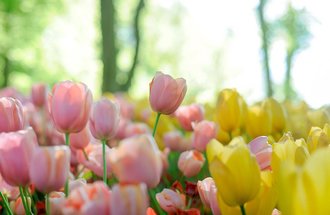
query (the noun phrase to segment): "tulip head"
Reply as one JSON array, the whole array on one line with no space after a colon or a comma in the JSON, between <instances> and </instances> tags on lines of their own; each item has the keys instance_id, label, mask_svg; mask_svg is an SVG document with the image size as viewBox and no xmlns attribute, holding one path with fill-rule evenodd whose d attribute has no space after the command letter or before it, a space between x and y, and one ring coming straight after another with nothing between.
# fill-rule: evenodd
<instances>
[{"instance_id":1,"label":"tulip head","mask_svg":"<svg viewBox=\"0 0 330 215\"><path fill-rule=\"evenodd\" d=\"M96 139L103 140L107 140L115 136L116 133L119 125L119 121L120 117L119 112L119 106L116 104L105 98L104 98L94 104L93 107L90 117L89 126L90 124L90 129L92 134Z\"/></svg>"},{"instance_id":2,"label":"tulip head","mask_svg":"<svg viewBox=\"0 0 330 215\"><path fill-rule=\"evenodd\" d=\"M265 100L265 104L268 109L270 109L271 114L272 128L273 132L282 132L286 127L286 121L287 115L285 110L283 106L279 102L272 98L268 98Z\"/></svg>"},{"instance_id":3,"label":"tulip head","mask_svg":"<svg viewBox=\"0 0 330 215\"><path fill-rule=\"evenodd\" d=\"M193 148L194 148L200 151L205 151L206 147L210 140L216 137L217 131L217 127L215 123L210 121L204 120L193 125L194 130L193 145L192 143Z\"/></svg>"},{"instance_id":4,"label":"tulip head","mask_svg":"<svg viewBox=\"0 0 330 215\"><path fill-rule=\"evenodd\" d=\"M37 138L31 127L27 129L15 132L3 133L0 134L0 171L3 178L9 185L16 186L25 186L30 183L30 179L29 170L31 163L31 159L33 155L34 150L37 146Z\"/></svg>"},{"instance_id":5,"label":"tulip head","mask_svg":"<svg viewBox=\"0 0 330 215\"><path fill-rule=\"evenodd\" d=\"M268 138L265 136L260 136L251 141L248 145L249 148L252 154L253 153L255 155L260 168L262 170L270 169L272 152L272 147L269 143L268 145Z\"/></svg>"},{"instance_id":6,"label":"tulip head","mask_svg":"<svg viewBox=\"0 0 330 215\"><path fill-rule=\"evenodd\" d=\"M16 99L9 97L4 97L0 98L0 133L2 132L6 132L17 131L23 129L24 125L23 107L20 101Z\"/></svg>"},{"instance_id":7,"label":"tulip head","mask_svg":"<svg viewBox=\"0 0 330 215\"><path fill-rule=\"evenodd\" d=\"M186 93L187 88L186 84L186 80L182 78L174 79L169 75L161 73L162 72L157 72L150 84L150 91L149 100L151 107L153 111L167 115L171 114L175 112L182 102Z\"/></svg>"},{"instance_id":8,"label":"tulip head","mask_svg":"<svg viewBox=\"0 0 330 215\"><path fill-rule=\"evenodd\" d=\"M156 198L158 203L162 209L166 211L167 213L174 214L181 210L183 210L185 206L185 196L177 192L170 189L166 189L166 188L161 192L156 194Z\"/></svg>"},{"instance_id":9,"label":"tulip head","mask_svg":"<svg viewBox=\"0 0 330 215\"><path fill-rule=\"evenodd\" d=\"M165 133L163 136L163 141L166 147L168 147L172 151L176 151L181 152L192 149L192 142L191 138L185 138L180 131L176 130Z\"/></svg>"},{"instance_id":10,"label":"tulip head","mask_svg":"<svg viewBox=\"0 0 330 215\"><path fill-rule=\"evenodd\" d=\"M324 128L322 129L318 127L312 127L309 133L309 135L307 139L307 144L309 152L312 153L317 149L323 147L328 147L330 143L330 129L328 124L325 124Z\"/></svg>"},{"instance_id":11,"label":"tulip head","mask_svg":"<svg viewBox=\"0 0 330 215\"><path fill-rule=\"evenodd\" d=\"M248 108L246 120L246 126L247 132L251 137L255 137L265 135L270 135L272 130L272 117L271 112L267 107L264 101L261 105L254 105Z\"/></svg>"},{"instance_id":12,"label":"tulip head","mask_svg":"<svg viewBox=\"0 0 330 215\"><path fill-rule=\"evenodd\" d=\"M179 122L182 128L187 131L193 131L192 123L202 121L204 118L204 111L203 106L196 104L191 104L193 105L186 106L182 106L177 109L175 113L175 115Z\"/></svg>"},{"instance_id":13,"label":"tulip head","mask_svg":"<svg viewBox=\"0 0 330 215\"><path fill-rule=\"evenodd\" d=\"M130 184L132 185L126 184L128 185L117 184L113 186L112 190L111 205L112 205L111 210L111 214L114 215L120 215L124 214L129 215L145 215L148 207L149 205L149 199L147 191L147 186L143 183L139 184Z\"/></svg>"},{"instance_id":14,"label":"tulip head","mask_svg":"<svg viewBox=\"0 0 330 215\"><path fill-rule=\"evenodd\" d=\"M76 149L84 149L91 141L91 134L89 129L87 125L84 129L77 133L75 133L71 134L69 138L70 138L70 146Z\"/></svg>"},{"instance_id":15,"label":"tulip head","mask_svg":"<svg viewBox=\"0 0 330 215\"><path fill-rule=\"evenodd\" d=\"M47 91L48 90L46 85L41 83L37 84L35 84L32 86L31 93L31 99L33 103L36 107L43 107L45 104L46 103Z\"/></svg>"},{"instance_id":16,"label":"tulip head","mask_svg":"<svg viewBox=\"0 0 330 215\"><path fill-rule=\"evenodd\" d=\"M110 161L112 165L113 171L116 176L121 183L146 183L148 187L153 188L159 184L161 175L163 167L162 166L162 158L161 153L155 141L151 135L144 135L135 136L125 139L121 142L117 148L113 148L113 152L111 158L110 156Z\"/></svg>"},{"instance_id":17,"label":"tulip head","mask_svg":"<svg viewBox=\"0 0 330 215\"><path fill-rule=\"evenodd\" d=\"M85 84L81 83L75 83L71 81L66 81L55 84L52 90L48 97L48 108L55 126L60 132L65 133L76 133L82 130L86 126L88 119L92 103L92 96L91 92Z\"/></svg>"},{"instance_id":18,"label":"tulip head","mask_svg":"<svg viewBox=\"0 0 330 215\"><path fill-rule=\"evenodd\" d=\"M200 152L196 150L189 150L191 151L186 151L180 154L180 156L178 162L178 166L179 170L183 173L184 176L188 177L192 177L198 174L202 168L204 164L205 160L204 155Z\"/></svg>"},{"instance_id":19,"label":"tulip head","mask_svg":"<svg viewBox=\"0 0 330 215\"><path fill-rule=\"evenodd\" d=\"M217 189L215 185L214 180L210 177L208 177L201 181L198 181L197 186L199 195L201 200L206 207L211 209L213 214L216 215L220 215L220 211L217 199Z\"/></svg>"},{"instance_id":20,"label":"tulip head","mask_svg":"<svg viewBox=\"0 0 330 215\"><path fill-rule=\"evenodd\" d=\"M51 146L47 147L39 147L35 149L33 156L31 160L31 163L29 171L31 179L31 183L35 185L38 190L43 192L48 193L52 191L59 191L64 185L69 175L70 167L70 149L66 146Z\"/></svg>"},{"instance_id":21,"label":"tulip head","mask_svg":"<svg viewBox=\"0 0 330 215\"><path fill-rule=\"evenodd\" d=\"M240 206L245 204L245 203L254 199L258 193L260 188L260 170L257 162L255 156L251 154L248 148L242 138L237 137L230 142L228 146L225 146L213 139L207 146L207 157L209 161L209 168L218 190L218 192L225 203L230 206Z\"/></svg>"}]
</instances>

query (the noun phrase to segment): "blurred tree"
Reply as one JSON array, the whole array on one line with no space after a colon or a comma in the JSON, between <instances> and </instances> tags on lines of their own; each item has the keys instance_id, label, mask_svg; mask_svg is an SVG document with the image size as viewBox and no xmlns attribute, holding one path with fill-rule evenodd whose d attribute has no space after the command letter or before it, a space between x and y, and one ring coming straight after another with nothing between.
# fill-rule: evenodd
<instances>
[{"instance_id":1,"label":"blurred tree","mask_svg":"<svg viewBox=\"0 0 330 215\"><path fill-rule=\"evenodd\" d=\"M103 72L102 81L102 92L106 92L127 91L131 85L135 70L138 63L139 54L140 50L140 31L141 13L145 5L144 0L138 0L138 2L134 13L132 25L133 31L133 36L135 41L134 46L134 51L132 60L131 65L127 71L123 71L123 69L119 68L118 61L118 53L121 49L117 37L118 27L116 10L115 5L116 5L114 0L101 0L100 4L101 14L102 49Z\"/></svg>"},{"instance_id":2,"label":"blurred tree","mask_svg":"<svg viewBox=\"0 0 330 215\"><path fill-rule=\"evenodd\" d=\"M285 98L290 99L294 98L296 94L293 88L292 83L292 76L291 71L294 58L300 51L308 46L308 41L311 37L310 31L308 27L309 17L308 13L303 9L298 10L293 7L290 2L287 7L287 10L282 17L278 20L279 28L286 40L285 40L287 44L286 49L286 57L285 61L286 65L286 72L284 86Z\"/></svg>"},{"instance_id":3,"label":"blurred tree","mask_svg":"<svg viewBox=\"0 0 330 215\"><path fill-rule=\"evenodd\" d=\"M264 10L265 12L265 7L267 3L267 0L259 0L259 4L257 8L257 12L260 28L261 29L262 43L263 64L263 68L265 79L265 81L267 96L270 97L273 95L273 89L272 85L271 72L269 62L269 45L270 41L269 28L269 24L265 19Z\"/></svg>"},{"instance_id":4,"label":"blurred tree","mask_svg":"<svg viewBox=\"0 0 330 215\"><path fill-rule=\"evenodd\" d=\"M54 0L0 0L0 63L1 79L2 79L0 87L4 87L10 84L10 78L13 73L24 73L31 76L33 72L43 70L40 68L42 55L38 46L43 31L49 22L51 18L63 8L62 1Z\"/></svg>"}]
</instances>

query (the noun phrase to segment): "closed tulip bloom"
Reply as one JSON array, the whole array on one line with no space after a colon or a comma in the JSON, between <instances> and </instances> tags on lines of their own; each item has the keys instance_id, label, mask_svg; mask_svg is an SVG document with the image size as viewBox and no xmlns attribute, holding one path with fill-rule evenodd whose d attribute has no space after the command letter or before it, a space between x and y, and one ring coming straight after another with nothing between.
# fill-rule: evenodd
<instances>
[{"instance_id":1,"label":"closed tulip bloom","mask_svg":"<svg viewBox=\"0 0 330 215\"><path fill-rule=\"evenodd\" d=\"M218 98L216 110L217 122L219 122L221 129L222 129L227 132L231 132L239 128L242 120L243 119L242 114L243 116L243 101L238 92L234 89L225 89L220 92L220 93Z\"/></svg>"},{"instance_id":2,"label":"closed tulip bloom","mask_svg":"<svg viewBox=\"0 0 330 215\"><path fill-rule=\"evenodd\" d=\"M261 179L259 167L255 157L250 152L242 138L237 137L230 142L228 146L225 146L213 139L207 146L207 155L209 162L209 168L219 193L224 202L231 207L238 206L242 206L256 197L259 191Z\"/></svg>"},{"instance_id":3,"label":"closed tulip bloom","mask_svg":"<svg viewBox=\"0 0 330 215\"><path fill-rule=\"evenodd\" d=\"M308 149L310 153L313 153L316 149L324 147L328 147L330 143L330 128L328 124L325 124L324 128L322 129L318 127L312 127L310 131L307 139L307 143Z\"/></svg>"},{"instance_id":4,"label":"closed tulip bloom","mask_svg":"<svg viewBox=\"0 0 330 215\"><path fill-rule=\"evenodd\" d=\"M147 134L151 134L151 131L148 125L144 123L130 123L126 126L125 131L125 137L131 137L136 135Z\"/></svg>"},{"instance_id":5,"label":"closed tulip bloom","mask_svg":"<svg viewBox=\"0 0 330 215\"><path fill-rule=\"evenodd\" d=\"M265 103L264 102L260 105L254 105L248 108L246 120L246 126L247 132L251 137L255 137L265 135L270 135L272 130L272 117L271 112L267 107Z\"/></svg>"},{"instance_id":6,"label":"closed tulip bloom","mask_svg":"<svg viewBox=\"0 0 330 215\"><path fill-rule=\"evenodd\" d=\"M205 151L206 147L210 140L211 140L216 137L217 131L217 127L215 123L210 121L204 120L200 122L193 125L194 130L193 145L192 143L193 148L194 148L200 151Z\"/></svg>"},{"instance_id":7,"label":"closed tulip bloom","mask_svg":"<svg viewBox=\"0 0 330 215\"><path fill-rule=\"evenodd\" d=\"M160 181L162 170L162 158L161 153L154 139L151 135L140 135L125 139L121 142L117 148L115 148L110 158L112 166L113 171L120 183L140 183L145 182L149 188L156 187Z\"/></svg>"},{"instance_id":8,"label":"closed tulip bloom","mask_svg":"<svg viewBox=\"0 0 330 215\"><path fill-rule=\"evenodd\" d=\"M171 114L175 112L182 102L186 93L187 88L186 84L186 80L182 78L174 79L169 75L161 73L162 72L157 72L150 84L150 90L149 101L152 109L156 112L167 115Z\"/></svg>"},{"instance_id":9,"label":"closed tulip bloom","mask_svg":"<svg viewBox=\"0 0 330 215\"><path fill-rule=\"evenodd\" d=\"M184 137L180 131L176 130L165 133L163 136L163 141L166 147L167 147L172 151L176 151L181 152L186 151L192 149L192 138L184 138Z\"/></svg>"},{"instance_id":10,"label":"closed tulip bloom","mask_svg":"<svg viewBox=\"0 0 330 215\"><path fill-rule=\"evenodd\" d=\"M40 84L35 84L32 86L31 93L31 99L33 103L36 107L42 107L44 106L46 102L47 92L47 86L45 84L39 83Z\"/></svg>"},{"instance_id":11,"label":"closed tulip bloom","mask_svg":"<svg viewBox=\"0 0 330 215\"><path fill-rule=\"evenodd\" d=\"M66 199L65 196L66 195L62 192L50 192L52 193L48 194L49 196L50 210L50 214L62 214L62 208ZM71 190L71 187L70 188Z\"/></svg>"},{"instance_id":12,"label":"closed tulip bloom","mask_svg":"<svg viewBox=\"0 0 330 215\"><path fill-rule=\"evenodd\" d=\"M265 136L260 136L251 141L248 145L249 148L251 152L255 155L260 168L262 170L270 169L271 163L272 150L272 146L269 144L268 143L268 138Z\"/></svg>"},{"instance_id":13,"label":"closed tulip bloom","mask_svg":"<svg viewBox=\"0 0 330 215\"><path fill-rule=\"evenodd\" d=\"M278 180L278 205L283 215L298 215L302 214L307 215L317 215L330 214L329 200L330 196L330 182L329 184L330 177L329 173L330 169L330 148L323 148L314 152L308 160L298 169L294 164L285 161L281 163L281 168Z\"/></svg>"},{"instance_id":14,"label":"closed tulip bloom","mask_svg":"<svg viewBox=\"0 0 330 215\"><path fill-rule=\"evenodd\" d=\"M272 128L273 132L281 132L285 129L286 125L286 112L284 108L279 102L272 98L268 98L265 100L265 104L270 110L271 114Z\"/></svg>"},{"instance_id":15,"label":"closed tulip bloom","mask_svg":"<svg viewBox=\"0 0 330 215\"><path fill-rule=\"evenodd\" d=\"M157 201L161 208L170 214L175 214L179 211L184 209L185 207L185 196L177 192L170 189L166 189L165 187L161 193L157 193L156 196Z\"/></svg>"},{"instance_id":16,"label":"closed tulip bloom","mask_svg":"<svg viewBox=\"0 0 330 215\"><path fill-rule=\"evenodd\" d=\"M67 199L62 206L62 214L67 215L82 215L97 214L108 215L112 214L110 209L111 207L110 200L112 197L111 191L109 189L103 182L97 181L92 184L88 184L84 186L81 186L73 190L69 195Z\"/></svg>"},{"instance_id":17,"label":"closed tulip bloom","mask_svg":"<svg viewBox=\"0 0 330 215\"><path fill-rule=\"evenodd\" d=\"M205 206L208 208L210 208L212 211L213 215L219 215L221 214L220 211L218 204L217 197L217 189L215 185L214 180L210 177L208 177L201 181L198 181L197 183L197 187L200 198Z\"/></svg>"},{"instance_id":18,"label":"closed tulip bloom","mask_svg":"<svg viewBox=\"0 0 330 215\"><path fill-rule=\"evenodd\" d=\"M37 138L31 127L27 129L15 132L3 133L0 134L0 171L3 178L9 185L16 186L27 186L30 182L29 169L31 164L31 160L35 147L37 147Z\"/></svg>"},{"instance_id":19,"label":"closed tulip bloom","mask_svg":"<svg viewBox=\"0 0 330 215\"><path fill-rule=\"evenodd\" d=\"M181 172L187 177L192 177L198 174L202 168L204 164L205 160L203 154L196 150L189 150L191 151L186 151L180 154L180 156L178 162L178 167Z\"/></svg>"},{"instance_id":20,"label":"closed tulip bloom","mask_svg":"<svg viewBox=\"0 0 330 215\"><path fill-rule=\"evenodd\" d=\"M103 140L107 140L111 138L116 134L119 124L120 115L119 114L119 106L116 104L105 98L102 98L102 99L94 104L93 107L90 117L90 129L92 134L96 139Z\"/></svg>"},{"instance_id":21,"label":"closed tulip bloom","mask_svg":"<svg viewBox=\"0 0 330 215\"><path fill-rule=\"evenodd\" d=\"M182 128L187 131L191 131L193 130L192 123L202 121L204 118L204 111L203 106L196 104L191 104L193 105L186 106L182 106L177 109L175 113L175 115L179 122Z\"/></svg>"},{"instance_id":22,"label":"closed tulip bloom","mask_svg":"<svg viewBox=\"0 0 330 215\"><path fill-rule=\"evenodd\" d=\"M51 116L55 126L58 130L64 133L76 133L82 130L86 126L88 119L92 103L92 96L91 92L85 84L81 83L75 83L71 81L65 81L56 84L53 88L51 93L48 98L48 105Z\"/></svg>"},{"instance_id":23,"label":"closed tulip bloom","mask_svg":"<svg viewBox=\"0 0 330 215\"><path fill-rule=\"evenodd\" d=\"M6 132L17 131L23 129L24 125L23 107L20 101L16 99L9 97L4 97L0 98L0 133L2 132Z\"/></svg>"},{"instance_id":24,"label":"closed tulip bloom","mask_svg":"<svg viewBox=\"0 0 330 215\"><path fill-rule=\"evenodd\" d=\"M103 175L103 170L102 149L102 145L100 144L90 144L86 149L87 157L88 155L88 160L86 160L86 158L82 150L77 151L77 152L76 156L79 163L80 163L87 168L91 170L98 176L102 177ZM108 178L111 175L112 171L110 160L111 155L113 150L111 149L106 145L105 148L106 155L107 169L107 174Z\"/></svg>"},{"instance_id":25,"label":"closed tulip bloom","mask_svg":"<svg viewBox=\"0 0 330 215\"><path fill-rule=\"evenodd\" d=\"M75 133L71 134L69 138L70 138L70 146L75 148L76 149L84 149L91 141L91 134L89 129L87 125L84 129L77 133Z\"/></svg>"},{"instance_id":26,"label":"closed tulip bloom","mask_svg":"<svg viewBox=\"0 0 330 215\"><path fill-rule=\"evenodd\" d=\"M113 186L112 190L111 203L110 202L111 208L111 215L145 215L147 211L147 209L149 205L149 197L147 191L147 186L143 183L139 184L131 184L133 185L127 184L125 185L121 184L117 184Z\"/></svg>"},{"instance_id":27,"label":"closed tulip bloom","mask_svg":"<svg viewBox=\"0 0 330 215\"><path fill-rule=\"evenodd\" d=\"M30 170L31 183L35 185L38 190L43 192L48 193L52 191L57 191L64 187L65 182L69 174L70 166L70 149L66 146L51 146L49 147L40 147L36 148L33 156L31 161Z\"/></svg>"}]
</instances>

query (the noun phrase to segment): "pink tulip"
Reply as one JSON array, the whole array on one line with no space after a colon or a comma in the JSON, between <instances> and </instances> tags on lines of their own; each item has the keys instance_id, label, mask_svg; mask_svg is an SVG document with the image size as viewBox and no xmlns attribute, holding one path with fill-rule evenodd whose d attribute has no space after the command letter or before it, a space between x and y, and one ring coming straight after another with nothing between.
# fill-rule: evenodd
<instances>
[{"instance_id":1,"label":"pink tulip","mask_svg":"<svg viewBox=\"0 0 330 215\"><path fill-rule=\"evenodd\" d=\"M37 140L36 136L31 127L27 129L15 132L3 133L0 134L0 171L3 178L9 185L16 186L27 186L30 182L29 170L34 149L37 147Z\"/></svg>"},{"instance_id":2,"label":"pink tulip","mask_svg":"<svg viewBox=\"0 0 330 215\"><path fill-rule=\"evenodd\" d=\"M175 214L179 211L184 209L185 207L185 196L174 191L170 189L166 189L165 187L161 193L157 193L156 196L157 201L162 209L166 211L167 213L171 214Z\"/></svg>"},{"instance_id":3,"label":"pink tulip","mask_svg":"<svg viewBox=\"0 0 330 215\"><path fill-rule=\"evenodd\" d=\"M131 137L136 135L145 134L151 134L151 131L147 124L143 123L131 123L127 125L125 129L125 137Z\"/></svg>"},{"instance_id":4,"label":"pink tulip","mask_svg":"<svg viewBox=\"0 0 330 215\"><path fill-rule=\"evenodd\" d=\"M75 189L79 187L84 186L87 184L86 180L82 178L77 178L79 179L69 180L69 193Z\"/></svg>"},{"instance_id":5,"label":"pink tulip","mask_svg":"<svg viewBox=\"0 0 330 215\"><path fill-rule=\"evenodd\" d=\"M50 210L50 214L62 214L62 206L64 205L65 201L65 194L62 192L51 192L49 195ZM71 187L70 188L71 190Z\"/></svg>"},{"instance_id":6,"label":"pink tulip","mask_svg":"<svg viewBox=\"0 0 330 215\"><path fill-rule=\"evenodd\" d=\"M186 151L182 153L181 154L178 161L178 166L181 172L187 177L192 177L198 174L203 166L205 161L203 154L196 150L189 150L191 151Z\"/></svg>"},{"instance_id":7,"label":"pink tulip","mask_svg":"<svg viewBox=\"0 0 330 215\"><path fill-rule=\"evenodd\" d=\"M108 188L103 182L97 181L92 184L88 184L84 186L81 186L73 190L69 195L67 199L64 203L62 207L62 213L65 215L84 215L95 214L110 215L111 206L110 202L112 197L111 191Z\"/></svg>"},{"instance_id":8,"label":"pink tulip","mask_svg":"<svg viewBox=\"0 0 330 215\"><path fill-rule=\"evenodd\" d=\"M66 146L52 146L48 147L40 147L36 148L31 161L30 171L31 183L35 185L38 190L43 192L48 193L52 191L57 191L64 186L65 182L68 177L70 168L70 149Z\"/></svg>"},{"instance_id":9,"label":"pink tulip","mask_svg":"<svg viewBox=\"0 0 330 215\"><path fill-rule=\"evenodd\" d=\"M14 88L12 87L5 87L7 88L0 89L0 98L3 97L11 97L18 100L22 103L24 103L29 100L21 93Z\"/></svg>"},{"instance_id":10,"label":"pink tulip","mask_svg":"<svg viewBox=\"0 0 330 215\"><path fill-rule=\"evenodd\" d=\"M107 140L115 136L116 133L119 125L119 118L120 120L119 111L119 106L116 104L107 99L104 98L94 104L93 107L92 112L90 116L90 129L92 134L96 139L103 140Z\"/></svg>"},{"instance_id":11,"label":"pink tulip","mask_svg":"<svg viewBox=\"0 0 330 215\"><path fill-rule=\"evenodd\" d=\"M46 102L47 92L47 86L45 84L39 83L40 84L35 84L32 86L31 93L31 99L33 103L36 107L42 107L44 106Z\"/></svg>"},{"instance_id":12,"label":"pink tulip","mask_svg":"<svg viewBox=\"0 0 330 215\"><path fill-rule=\"evenodd\" d=\"M141 183L143 182L147 184L149 188L156 187L160 181L162 170L162 160L161 153L155 141L151 135L147 135L143 135L135 136L130 138L124 139L114 151L110 158L114 174L116 175L118 180L122 183Z\"/></svg>"},{"instance_id":13,"label":"pink tulip","mask_svg":"<svg viewBox=\"0 0 330 215\"><path fill-rule=\"evenodd\" d=\"M14 201L10 202L10 206L12 210L12 212L16 215L24 215L26 214L25 211L23 203L21 197L18 198ZM28 200L29 205L31 205L31 201L30 197L27 197L27 202Z\"/></svg>"},{"instance_id":14,"label":"pink tulip","mask_svg":"<svg viewBox=\"0 0 330 215\"><path fill-rule=\"evenodd\" d=\"M186 93L187 88L185 79L181 78L177 79L174 79L169 75L164 74L160 72L157 72L150 84L150 92L149 101L153 111L164 114L168 115L174 113L179 106L182 102Z\"/></svg>"},{"instance_id":15,"label":"pink tulip","mask_svg":"<svg viewBox=\"0 0 330 215\"><path fill-rule=\"evenodd\" d=\"M171 131L164 134L163 139L165 146L171 149L171 151L176 151L181 152L186 151L192 149L192 139L190 138L184 138L181 132L176 130L172 131Z\"/></svg>"},{"instance_id":16,"label":"pink tulip","mask_svg":"<svg viewBox=\"0 0 330 215\"><path fill-rule=\"evenodd\" d=\"M277 209L276 208L272 211L272 215L281 215L281 212Z\"/></svg>"},{"instance_id":17,"label":"pink tulip","mask_svg":"<svg viewBox=\"0 0 330 215\"><path fill-rule=\"evenodd\" d=\"M75 83L71 81L65 81L56 84L53 88L51 93L48 98L49 111L53 120L54 124L59 131L63 133L76 133L82 130L86 126L88 119L92 103L92 95L90 91L86 85L82 83Z\"/></svg>"},{"instance_id":18,"label":"pink tulip","mask_svg":"<svg viewBox=\"0 0 330 215\"><path fill-rule=\"evenodd\" d=\"M6 132L17 131L23 129L24 125L23 107L20 101L16 99L9 97L4 97L0 98L0 133L2 132Z\"/></svg>"},{"instance_id":19,"label":"pink tulip","mask_svg":"<svg viewBox=\"0 0 330 215\"><path fill-rule=\"evenodd\" d=\"M205 151L206 147L210 140L211 140L216 137L217 129L217 127L215 123L210 121L204 120L200 122L195 124L194 122L193 126L194 132L193 148L194 148L200 151Z\"/></svg>"},{"instance_id":20,"label":"pink tulip","mask_svg":"<svg viewBox=\"0 0 330 215\"><path fill-rule=\"evenodd\" d=\"M10 199L15 199L17 198L19 194L19 190L18 187L15 187L8 184L4 181L1 175L0 176L0 190L3 194L7 194L5 195Z\"/></svg>"},{"instance_id":21,"label":"pink tulip","mask_svg":"<svg viewBox=\"0 0 330 215\"><path fill-rule=\"evenodd\" d=\"M70 135L70 146L71 146L76 149L82 149L86 147L91 141L91 134L89 129L87 125L84 129L77 133L74 133Z\"/></svg>"},{"instance_id":22,"label":"pink tulip","mask_svg":"<svg viewBox=\"0 0 330 215\"><path fill-rule=\"evenodd\" d=\"M179 122L182 128L187 131L193 131L192 124L193 123L202 121L204 118L204 111L203 106L196 104L191 104L193 105L186 106L182 106L177 109L175 113L175 115Z\"/></svg>"},{"instance_id":23,"label":"pink tulip","mask_svg":"<svg viewBox=\"0 0 330 215\"><path fill-rule=\"evenodd\" d=\"M217 200L217 189L215 185L214 180L210 177L208 177L201 181L198 181L197 186L198 191L200 198L205 206L208 208L211 208L212 212L213 215L221 215Z\"/></svg>"},{"instance_id":24,"label":"pink tulip","mask_svg":"<svg viewBox=\"0 0 330 215\"><path fill-rule=\"evenodd\" d=\"M126 95L121 93L116 93L115 96L114 100L118 105L119 103L120 111L120 116L126 120L130 120L133 119L134 115L134 111L135 107L133 102L129 101Z\"/></svg>"},{"instance_id":25,"label":"pink tulip","mask_svg":"<svg viewBox=\"0 0 330 215\"><path fill-rule=\"evenodd\" d=\"M102 145L100 144L90 144L86 149L87 157L88 155L88 159L87 161L82 150L77 151L77 158L78 162L82 164L87 168L91 170L98 176L102 177L103 175L103 170L102 149ZM106 149L107 169L107 177L111 176L112 170L110 160L110 158L113 153L113 149L111 149L106 145Z\"/></svg>"},{"instance_id":26,"label":"pink tulip","mask_svg":"<svg viewBox=\"0 0 330 215\"><path fill-rule=\"evenodd\" d=\"M271 164L272 148L270 144L268 144L268 138L265 136L261 136L252 140L248 145L248 146L250 150L256 157L258 163L261 170L266 170L271 168Z\"/></svg>"},{"instance_id":27,"label":"pink tulip","mask_svg":"<svg viewBox=\"0 0 330 215\"><path fill-rule=\"evenodd\" d=\"M149 205L149 200L147 190L147 186L143 183L139 184L135 184L129 185L130 184L125 185L119 184L114 185L112 189L111 206L111 215L146 215L146 212Z\"/></svg>"}]
</instances>

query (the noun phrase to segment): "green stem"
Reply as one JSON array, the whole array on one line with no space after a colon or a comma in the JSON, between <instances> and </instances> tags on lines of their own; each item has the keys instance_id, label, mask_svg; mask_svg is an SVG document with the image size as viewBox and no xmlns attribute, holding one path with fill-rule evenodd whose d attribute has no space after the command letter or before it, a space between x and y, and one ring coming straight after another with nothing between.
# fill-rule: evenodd
<instances>
[{"instance_id":1,"label":"green stem","mask_svg":"<svg viewBox=\"0 0 330 215\"><path fill-rule=\"evenodd\" d=\"M190 208L192 204L192 197L189 197L188 204L187 205L187 209L191 209Z\"/></svg>"},{"instance_id":2,"label":"green stem","mask_svg":"<svg viewBox=\"0 0 330 215\"><path fill-rule=\"evenodd\" d=\"M6 210L7 214L12 215L13 215L13 213L9 205L8 200L4 194L0 191L0 195L4 203L4 206Z\"/></svg>"},{"instance_id":3,"label":"green stem","mask_svg":"<svg viewBox=\"0 0 330 215\"><path fill-rule=\"evenodd\" d=\"M64 189L65 193L65 197L68 197L69 189L69 181L67 177L65 184L65 191ZM70 133L65 133L65 142L68 147L70 146L70 138L69 140L70 136Z\"/></svg>"},{"instance_id":4,"label":"green stem","mask_svg":"<svg viewBox=\"0 0 330 215\"><path fill-rule=\"evenodd\" d=\"M85 149L81 150L83 151L84 156L87 161L89 160L88 156Z\"/></svg>"},{"instance_id":5,"label":"green stem","mask_svg":"<svg viewBox=\"0 0 330 215\"><path fill-rule=\"evenodd\" d=\"M161 116L161 113L157 113L156 120L154 126L152 135L153 135L154 138L156 131L160 116Z\"/></svg>"},{"instance_id":6,"label":"green stem","mask_svg":"<svg viewBox=\"0 0 330 215\"><path fill-rule=\"evenodd\" d=\"M104 138L102 141L102 148L103 164L103 180L106 185L107 185L107 170L106 155L106 141Z\"/></svg>"},{"instance_id":7,"label":"green stem","mask_svg":"<svg viewBox=\"0 0 330 215\"><path fill-rule=\"evenodd\" d=\"M245 209L243 204L242 206L241 204L240 208L242 215L246 215Z\"/></svg>"},{"instance_id":8,"label":"green stem","mask_svg":"<svg viewBox=\"0 0 330 215\"><path fill-rule=\"evenodd\" d=\"M22 201L26 214L29 214L27 215L31 214L29 208L28 208L26 200L23 189L20 185L19 187L19 190Z\"/></svg>"},{"instance_id":9,"label":"green stem","mask_svg":"<svg viewBox=\"0 0 330 215\"><path fill-rule=\"evenodd\" d=\"M49 194L45 194L45 201L46 211L46 215L50 215L50 205L49 198Z\"/></svg>"},{"instance_id":10,"label":"green stem","mask_svg":"<svg viewBox=\"0 0 330 215\"><path fill-rule=\"evenodd\" d=\"M37 210L35 205L34 200L32 197L32 196L29 191L27 187L23 188L23 189L25 193L25 197L26 196L30 197L31 201L31 207L28 205L28 206L29 208L33 208L32 209L35 215L36 213L37 215ZM28 201L27 203L28 204Z\"/></svg>"}]
</instances>

